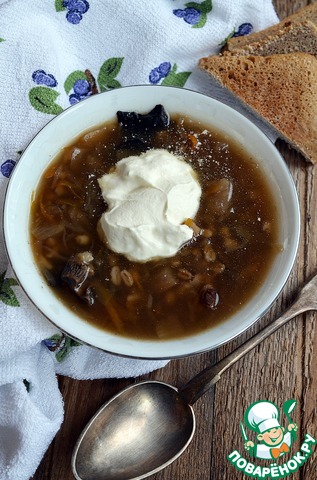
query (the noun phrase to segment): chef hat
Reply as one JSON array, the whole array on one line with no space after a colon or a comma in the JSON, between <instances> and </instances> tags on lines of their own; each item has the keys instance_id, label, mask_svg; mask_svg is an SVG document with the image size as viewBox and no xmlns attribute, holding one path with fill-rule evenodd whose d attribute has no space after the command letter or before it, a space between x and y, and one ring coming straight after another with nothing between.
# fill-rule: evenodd
<instances>
[{"instance_id":1,"label":"chef hat","mask_svg":"<svg viewBox=\"0 0 317 480\"><path fill-rule=\"evenodd\" d=\"M245 422L250 429L259 433L262 433L272 428L280 427L279 418L279 412L277 407L272 402L266 401L260 401L250 405L250 406L245 413Z\"/></svg>"}]
</instances>

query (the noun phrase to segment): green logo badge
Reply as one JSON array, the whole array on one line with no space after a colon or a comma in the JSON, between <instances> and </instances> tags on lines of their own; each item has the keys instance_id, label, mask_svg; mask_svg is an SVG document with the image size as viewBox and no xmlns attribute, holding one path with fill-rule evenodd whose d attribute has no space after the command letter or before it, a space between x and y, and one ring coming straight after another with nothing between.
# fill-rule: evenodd
<instances>
[{"instance_id":1,"label":"green logo badge","mask_svg":"<svg viewBox=\"0 0 317 480\"><path fill-rule=\"evenodd\" d=\"M299 452L292 454L292 446L297 437L298 426L292 419L291 415L297 404L297 400L289 400L284 403L283 408L283 412L286 418L286 422L281 422L279 409L273 402L262 400L250 405L247 409L244 416L244 422L240 422L240 427L245 449L249 456L257 459L271 461L269 466L257 465L243 457L238 451L231 452L227 458L234 467L248 476L257 479L271 478L272 479L285 478L298 470L307 460L313 452L312 447L316 444L316 440L310 435L306 434ZM287 455L288 460L281 464L277 464L278 459ZM252 432L250 437L247 432L246 428Z\"/></svg>"},{"instance_id":2,"label":"green logo badge","mask_svg":"<svg viewBox=\"0 0 317 480\"><path fill-rule=\"evenodd\" d=\"M278 408L274 403L266 401L261 401L251 404L245 413L244 419L246 424L249 429L255 432L258 443L254 443L252 440L248 440L242 422L241 427L245 443L245 449L249 452L251 456L262 459L276 459L285 454L289 453L291 445L296 438L297 425L290 419L289 415L296 405L296 400L284 403L283 411L287 411L289 422L286 433L286 428L280 425L280 414Z\"/></svg>"}]
</instances>

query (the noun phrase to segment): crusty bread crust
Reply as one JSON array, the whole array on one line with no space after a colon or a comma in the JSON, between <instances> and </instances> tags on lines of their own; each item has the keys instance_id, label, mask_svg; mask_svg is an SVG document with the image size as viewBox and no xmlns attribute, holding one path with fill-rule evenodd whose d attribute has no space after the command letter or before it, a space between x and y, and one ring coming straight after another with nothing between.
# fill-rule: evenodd
<instances>
[{"instance_id":1,"label":"crusty bread crust","mask_svg":"<svg viewBox=\"0 0 317 480\"><path fill-rule=\"evenodd\" d=\"M273 33L258 41L247 44L243 46L236 47L224 52L224 55L228 54L243 55L264 55L281 54L297 52L303 52L312 54L317 56L317 26L310 21L298 22L289 22L285 22L285 23L277 32Z\"/></svg>"},{"instance_id":2,"label":"crusty bread crust","mask_svg":"<svg viewBox=\"0 0 317 480\"><path fill-rule=\"evenodd\" d=\"M245 36L232 37L227 43L227 49L230 51L235 48L239 48L244 46L250 43L261 41L269 36L277 34L283 27L285 23L290 22L300 22L308 20L317 25L317 1L302 8L293 14L284 19L280 22L259 32L255 32Z\"/></svg>"},{"instance_id":3,"label":"crusty bread crust","mask_svg":"<svg viewBox=\"0 0 317 480\"><path fill-rule=\"evenodd\" d=\"M310 162L317 163L317 58L312 55L300 52L267 56L254 56L216 55L203 58L199 61L199 67L214 77L223 87L227 88L264 120L277 129L281 137L297 150Z\"/></svg>"}]
</instances>

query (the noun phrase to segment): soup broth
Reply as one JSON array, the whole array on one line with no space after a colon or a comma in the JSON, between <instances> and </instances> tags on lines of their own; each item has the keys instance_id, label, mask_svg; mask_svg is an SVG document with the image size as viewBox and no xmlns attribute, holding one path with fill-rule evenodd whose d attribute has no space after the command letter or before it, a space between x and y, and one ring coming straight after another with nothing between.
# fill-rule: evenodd
<instances>
[{"instance_id":1,"label":"soup broth","mask_svg":"<svg viewBox=\"0 0 317 480\"><path fill-rule=\"evenodd\" d=\"M30 231L32 247L38 267L56 295L79 316L101 328L123 336L145 339L168 339L184 337L207 330L231 316L251 298L265 280L268 270L279 251L277 210L271 190L255 159L226 135L180 115L173 115L167 128L139 129L131 133L115 120L83 135L64 149L45 171L34 195L31 210ZM146 262L134 262L108 248L98 232L98 222L106 207L97 180L114 169L118 160L156 148L166 150L184 158L197 174L202 191L200 205L196 218L184 221L194 232L193 238L172 258L156 259Z\"/></svg>"}]
</instances>

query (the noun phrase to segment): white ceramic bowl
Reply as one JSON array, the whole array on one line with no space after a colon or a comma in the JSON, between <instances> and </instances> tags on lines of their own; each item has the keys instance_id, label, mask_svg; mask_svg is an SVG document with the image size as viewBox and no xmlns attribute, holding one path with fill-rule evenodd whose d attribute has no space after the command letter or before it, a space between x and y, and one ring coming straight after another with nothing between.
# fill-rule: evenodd
<instances>
[{"instance_id":1,"label":"white ceramic bowl","mask_svg":"<svg viewBox=\"0 0 317 480\"><path fill-rule=\"evenodd\" d=\"M248 328L266 312L283 287L293 266L298 246L300 226L300 218L298 200L293 181L285 162L269 139L246 118L231 108L211 98L189 90L172 87L154 86L133 86L118 89L94 96L67 109L41 130L26 149L14 170L7 189L4 211L4 230L6 249L13 268L21 285L30 299L45 316L59 328L72 337L92 346L120 355L142 358L168 358L184 356L212 349L228 341ZM29 220L31 196L39 181L43 171L59 151L80 134L102 123L115 118L117 110L147 112L160 102L170 114L181 113L225 132L245 147L258 162L268 178L272 187L280 216L280 240L284 248L277 257L263 285L252 299L233 316L206 332L186 338L167 341L141 341L115 336L99 329L78 317L55 297L40 273L34 261L29 238Z\"/></svg>"}]
</instances>

